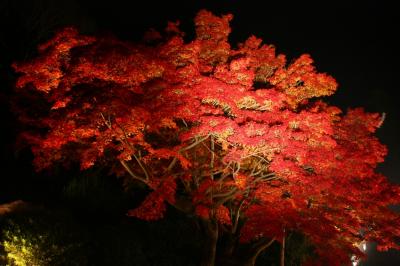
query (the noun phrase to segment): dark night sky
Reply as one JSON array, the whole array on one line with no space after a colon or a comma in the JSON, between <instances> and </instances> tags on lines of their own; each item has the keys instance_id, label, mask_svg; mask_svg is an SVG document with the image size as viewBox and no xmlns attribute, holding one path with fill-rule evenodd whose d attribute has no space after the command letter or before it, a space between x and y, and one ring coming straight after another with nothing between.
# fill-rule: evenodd
<instances>
[{"instance_id":1,"label":"dark night sky","mask_svg":"<svg viewBox=\"0 0 400 266\"><path fill-rule=\"evenodd\" d=\"M28 166L17 166L12 149L12 140L15 134L14 120L8 108L10 89L14 76L9 67L12 60L28 58L34 54L32 47L49 37L56 28L68 25L73 25L79 28L81 32L90 34L111 33L128 40L139 40L143 32L149 28L163 29L168 21L180 20L184 30L189 32L188 37L193 36L193 27L192 20L198 10L205 8L217 14L231 13L235 16L232 24L231 45L243 41L252 34L262 38L266 43L275 45L280 52L293 59L303 53L310 53L314 59L319 71L328 73L336 78L340 86L336 95L326 100L343 108L364 106L368 111L386 113L387 117L383 126L378 132L379 137L389 148L389 154L381 169L393 182L400 183L400 146L397 138L400 134L399 120L400 114L398 92L399 88L398 75L400 69L398 63L399 54L397 36L400 32L397 27L398 17L394 4L385 4L383 0L371 1L271 1L264 0L252 1L227 0L223 1L171 1L129 1L115 0L111 1L47 0L28 1L14 0L0 0L0 73L2 88L0 94L1 98L2 132L4 136L1 141L3 173L13 173L22 174L27 172ZM362 265L400 265L400 253L391 252L383 255L371 254L368 262Z\"/></svg>"}]
</instances>

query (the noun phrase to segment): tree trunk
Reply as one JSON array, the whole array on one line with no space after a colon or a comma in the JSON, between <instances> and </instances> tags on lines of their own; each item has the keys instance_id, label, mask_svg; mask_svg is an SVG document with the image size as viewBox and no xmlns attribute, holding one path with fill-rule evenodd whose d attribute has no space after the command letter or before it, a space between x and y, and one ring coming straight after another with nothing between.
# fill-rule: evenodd
<instances>
[{"instance_id":1,"label":"tree trunk","mask_svg":"<svg viewBox=\"0 0 400 266\"><path fill-rule=\"evenodd\" d=\"M268 240L264 239L262 239L253 244L250 250L249 255L241 264L241 266L254 266L256 262L256 260L260 253L270 246L271 246L275 239Z\"/></svg>"},{"instance_id":2,"label":"tree trunk","mask_svg":"<svg viewBox=\"0 0 400 266\"><path fill-rule=\"evenodd\" d=\"M203 266L213 266L215 265L216 255L216 251L218 239L218 226L217 222L216 222L209 220L202 219L201 222L202 225L205 233L206 239L204 247L203 252L202 260L200 265Z\"/></svg>"},{"instance_id":3,"label":"tree trunk","mask_svg":"<svg viewBox=\"0 0 400 266\"><path fill-rule=\"evenodd\" d=\"M216 264L219 266L242 266L242 264L238 262L242 256L239 253L237 249L238 240L238 236L231 234L227 234L223 235L223 237L219 239L217 256L216 260Z\"/></svg>"},{"instance_id":4,"label":"tree trunk","mask_svg":"<svg viewBox=\"0 0 400 266\"><path fill-rule=\"evenodd\" d=\"M285 234L282 239L281 249L280 256L280 266L284 266L285 264L284 260L285 262Z\"/></svg>"}]
</instances>

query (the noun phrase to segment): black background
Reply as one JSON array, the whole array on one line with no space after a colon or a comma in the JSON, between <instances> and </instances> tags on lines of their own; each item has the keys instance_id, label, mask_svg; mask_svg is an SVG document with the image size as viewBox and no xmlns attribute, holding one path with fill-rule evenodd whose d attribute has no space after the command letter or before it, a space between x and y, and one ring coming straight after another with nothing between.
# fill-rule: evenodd
<instances>
[{"instance_id":1,"label":"black background","mask_svg":"<svg viewBox=\"0 0 400 266\"><path fill-rule=\"evenodd\" d=\"M125 40L140 40L143 33L151 27L161 30L166 26L166 22L180 20L187 39L193 37L194 31L192 21L198 10L205 8L219 15L229 13L234 15L230 40L233 46L253 34L263 39L265 43L274 44L278 52L286 54L290 60L304 53L311 54L319 71L329 73L338 80L339 88L335 96L328 98L328 102L343 108L363 106L369 111L387 114L383 127L378 130L378 137L389 147L389 154L384 164L380 166L381 171L393 182L400 183L400 148L398 137L400 132L399 121L400 113L398 93L399 87L399 42L397 41L399 16L394 4L390 4L380 1L239 1L232 0L220 1L153 1L127 1L115 0L111 1L45 0L31 1L13 0L0 0L0 67L1 133L0 202L18 199L34 200L46 182L35 178L30 167L30 158L22 157L14 150L14 141L18 128L13 114L10 110L10 98L15 75L9 65L16 60L25 60L34 56L37 44L51 37L55 30L61 27L71 25L77 27L84 34L113 34ZM362 265L400 265L400 256L398 252L378 254L370 249L368 261Z\"/></svg>"}]
</instances>

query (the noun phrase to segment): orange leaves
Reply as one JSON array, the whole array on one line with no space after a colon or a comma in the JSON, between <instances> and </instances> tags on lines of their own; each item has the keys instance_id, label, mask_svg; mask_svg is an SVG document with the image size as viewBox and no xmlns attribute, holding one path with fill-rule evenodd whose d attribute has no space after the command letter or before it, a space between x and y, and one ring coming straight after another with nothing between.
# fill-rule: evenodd
<instances>
[{"instance_id":1,"label":"orange leaves","mask_svg":"<svg viewBox=\"0 0 400 266\"><path fill-rule=\"evenodd\" d=\"M197 39L200 43L201 47L199 57L201 61L204 65L201 66L203 72L210 72L215 65L226 62L228 58L230 51L230 46L227 40L230 31L229 21L234 17L231 15L226 15L221 18L214 15L210 12L205 10L201 10L197 15L195 19L196 33Z\"/></svg>"},{"instance_id":2,"label":"orange leaves","mask_svg":"<svg viewBox=\"0 0 400 266\"><path fill-rule=\"evenodd\" d=\"M178 36L174 36L167 41L160 49L159 53L161 58L165 59L171 67L165 68L165 76L172 80L176 82L187 82L189 78L195 78L195 76L199 74L198 55L200 51L200 45L194 42L185 44L182 38Z\"/></svg>"},{"instance_id":3,"label":"orange leaves","mask_svg":"<svg viewBox=\"0 0 400 266\"><path fill-rule=\"evenodd\" d=\"M128 212L128 216L133 216L144 220L151 221L157 220L163 218L166 208L165 202L168 202L172 204L175 203L176 182L173 177L167 177L159 182L158 185L153 187L154 191L150 192L150 193L140 205L140 206Z\"/></svg>"},{"instance_id":4,"label":"orange leaves","mask_svg":"<svg viewBox=\"0 0 400 266\"><path fill-rule=\"evenodd\" d=\"M92 37L80 36L77 30L73 28L64 28L64 29L56 33L55 37L47 42L43 43L44 44L39 45L38 49L41 53L49 49L56 49L59 53L63 53L67 52L74 47L86 45L91 44L95 39Z\"/></svg>"},{"instance_id":5,"label":"orange leaves","mask_svg":"<svg viewBox=\"0 0 400 266\"><path fill-rule=\"evenodd\" d=\"M84 56L78 61L71 65L69 70L70 74L69 79L76 84L90 82L94 82L97 80L113 83L125 87L129 87L134 92L140 92L140 90L136 87L148 81L162 76L164 72L164 68L155 58L151 58L138 52L134 47L124 47L126 51L120 50L109 51L107 54L103 54L103 49L108 49L104 43L99 42L96 46L92 47L92 51ZM129 52L129 56L125 54Z\"/></svg>"},{"instance_id":6,"label":"orange leaves","mask_svg":"<svg viewBox=\"0 0 400 266\"><path fill-rule=\"evenodd\" d=\"M366 135L366 134L375 132L377 128L379 128L383 122L382 119L384 119L383 114L373 113L367 113L361 108L354 109L349 109L346 115L342 121L343 126L351 127L352 131L356 134L362 134Z\"/></svg>"},{"instance_id":7,"label":"orange leaves","mask_svg":"<svg viewBox=\"0 0 400 266\"><path fill-rule=\"evenodd\" d=\"M162 148L161 149L149 150L149 155L144 158L145 159L143 160L148 162L153 159L163 159L176 158L179 163L184 170L188 170L190 166L191 168L192 163L180 153L170 149Z\"/></svg>"},{"instance_id":8,"label":"orange leaves","mask_svg":"<svg viewBox=\"0 0 400 266\"><path fill-rule=\"evenodd\" d=\"M305 54L300 57L286 69L282 68L277 70L274 75L270 80L271 84L275 85L278 89L283 91L290 96L291 101L289 103L295 108L298 104L307 99L315 97L328 96L333 94L337 87L337 83L332 77L325 74L316 73L315 68L312 64L314 62L309 55Z\"/></svg>"},{"instance_id":9,"label":"orange leaves","mask_svg":"<svg viewBox=\"0 0 400 266\"><path fill-rule=\"evenodd\" d=\"M61 68L69 64L69 54L71 49L78 46L84 46L93 43L95 38L80 36L76 30L71 28L67 28L57 33L55 37L49 41L39 46L38 49L41 54L39 58L31 62L25 63L14 63L13 66L16 71L25 74L20 78L19 78L16 84L16 88L22 88L31 82L37 90L47 93L58 87L63 77L63 72Z\"/></svg>"},{"instance_id":10,"label":"orange leaves","mask_svg":"<svg viewBox=\"0 0 400 266\"><path fill-rule=\"evenodd\" d=\"M222 205L221 205L217 207L216 212L216 218L219 223L224 224L230 225L232 224L231 222L229 210L228 208Z\"/></svg>"},{"instance_id":11,"label":"orange leaves","mask_svg":"<svg viewBox=\"0 0 400 266\"><path fill-rule=\"evenodd\" d=\"M242 158L243 154L244 156L244 151L235 147L231 149L230 149L224 157L223 160L225 164L232 162L241 162Z\"/></svg>"},{"instance_id":12,"label":"orange leaves","mask_svg":"<svg viewBox=\"0 0 400 266\"><path fill-rule=\"evenodd\" d=\"M53 105L51 108L53 110L66 107L69 102L71 101L71 97L67 97L67 98L61 100L57 100Z\"/></svg>"},{"instance_id":13,"label":"orange leaves","mask_svg":"<svg viewBox=\"0 0 400 266\"><path fill-rule=\"evenodd\" d=\"M214 72L214 77L227 83L228 84L238 84L243 86L250 90L253 84L254 76L254 72L250 68L250 58L239 58L241 59L232 60L230 64L228 69L226 65L221 65L217 67Z\"/></svg>"},{"instance_id":14,"label":"orange leaves","mask_svg":"<svg viewBox=\"0 0 400 266\"><path fill-rule=\"evenodd\" d=\"M99 154L98 150L92 149L88 149L84 151L83 151L81 155L81 167L80 165L81 170L85 170L93 166L95 162L99 156Z\"/></svg>"},{"instance_id":15,"label":"orange leaves","mask_svg":"<svg viewBox=\"0 0 400 266\"><path fill-rule=\"evenodd\" d=\"M228 225L232 225L232 222L230 217L230 213L228 208L222 205L220 205L214 210L215 212L215 219L219 222L217 223ZM197 215L203 219L211 219L212 217L213 210L209 207L205 205L201 204L200 204L196 206L195 211L196 215Z\"/></svg>"},{"instance_id":16,"label":"orange leaves","mask_svg":"<svg viewBox=\"0 0 400 266\"><path fill-rule=\"evenodd\" d=\"M78 139L83 139L92 137L100 135L100 134L97 129L89 128L78 128L74 130L72 134L74 136Z\"/></svg>"},{"instance_id":17,"label":"orange leaves","mask_svg":"<svg viewBox=\"0 0 400 266\"><path fill-rule=\"evenodd\" d=\"M173 204L175 203L175 195L177 187L176 180L171 175L163 180L157 190L160 190L160 193L166 202Z\"/></svg>"},{"instance_id":18,"label":"orange leaves","mask_svg":"<svg viewBox=\"0 0 400 266\"><path fill-rule=\"evenodd\" d=\"M248 185L248 177L246 175L239 173L241 174L236 175L234 178L234 182L235 184L240 190L244 190Z\"/></svg>"},{"instance_id":19,"label":"orange leaves","mask_svg":"<svg viewBox=\"0 0 400 266\"><path fill-rule=\"evenodd\" d=\"M168 128L173 129L177 129L177 126L175 122L170 118L162 118L160 122L160 127Z\"/></svg>"},{"instance_id":20,"label":"orange leaves","mask_svg":"<svg viewBox=\"0 0 400 266\"><path fill-rule=\"evenodd\" d=\"M28 84L32 84L38 90L47 93L58 86L63 75L60 69L60 63L48 57L49 58L43 58L39 61L29 64L14 64L13 66L16 71L24 73L26 74L17 80L16 87L18 88L22 88Z\"/></svg>"},{"instance_id":21,"label":"orange leaves","mask_svg":"<svg viewBox=\"0 0 400 266\"><path fill-rule=\"evenodd\" d=\"M164 201L164 200L158 193L152 192L151 192L141 204L138 208L128 211L127 215L130 216L137 217L137 218L149 221L154 221L163 218L166 208Z\"/></svg>"},{"instance_id":22,"label":"orange leaves","mask_svg":"<svg viewBox=\"0 0 400 266\"><path fill-rule=\"evenodd\" d=\"M197 205L195 209L195 213L200 217L204 219L209 219L210 217L210 209L204 205L200 205L202 204L198 205Z\"/></svg>"},{"instance_id":23,"label":"orange leaves","mask_svg":"<svg viewBox=\"0 0 400 266\"><path fill-rule=\"evenodd\" d=\"M275 56L275 50L274 46L270 45L261 45L262 41L254 36L250 36L244 44L240 44L238 52L239 55L243 53L250 59L250 65L255 74L254 81L266 87L267 87L270 80L272 76L277 69L281 68L286 64L286 60L284 55Z\"/></svg>"},{"instance_id":24,"label":"orange leaves","mask_svg":"<svg viewBox=\"0 0 400 266\"><path fill-rule=\"evenodd\" d=\"M228 36L231 31L229 24L229 22L234 17L231 15L226 15L221 18L218 17L206 10L202 10L198 12L198 13L194 21L196 28L197 39L202 40L211 40L217 42L227 40Z\"/></svg>"}]
</instances>

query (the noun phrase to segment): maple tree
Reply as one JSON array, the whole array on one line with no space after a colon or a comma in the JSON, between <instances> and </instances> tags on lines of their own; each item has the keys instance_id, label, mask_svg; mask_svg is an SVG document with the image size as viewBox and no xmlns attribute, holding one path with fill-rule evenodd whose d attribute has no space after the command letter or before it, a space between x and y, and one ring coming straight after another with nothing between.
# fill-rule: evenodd
<instances>
[{"instance_id":1,"label":"maple tree","mask_svg":"<svg viewBox=\"0 0 400 266\"><path fill-rule=\"evenodd\" d=\"M221 257L241 259L239 265L254 265L257 256L275 241L283 244L287 232L300 232L309 238L316 247L316 265L336 265L349 264L351 255L363 256L356 245L362 241L376 241L379 249L399 248L394 241L400 234L400 218L387 206L400 203L399 187L391 184L375 170L378 163L383 162L387 148L373 135L384 121L380 114L364 112L361 108L349 110L345 113L318 98L334 94L337 82L329 75L317 72L309 55L303 55L288 64L284 55L275 53L274 47L253 36L233 49L228 42L232 15L216 16L203 9L195 18L196 38L186 43L177 23L169 23L163 35L152 29L145 36L143 43L132 43L109 37L87 37L70 28L64 29L38 48L39 55L31 61L13 64L15 70L21 74L15 86L21 98L28 99L29 105L19 107L20 120L28 127L20 136L32 147L35 168L39 171L60 163L68 167L73 162L79 162L82 171L98 164L109 165L114 174L146 185L151 191L140 206L129 211L128 215L151 221L163 218L167 204L197 216L203 225L208 244L205 249L203 265L214 265ZM240 243L247 243L247 256L234 257Z\"/></svg>"}]
</instances>

